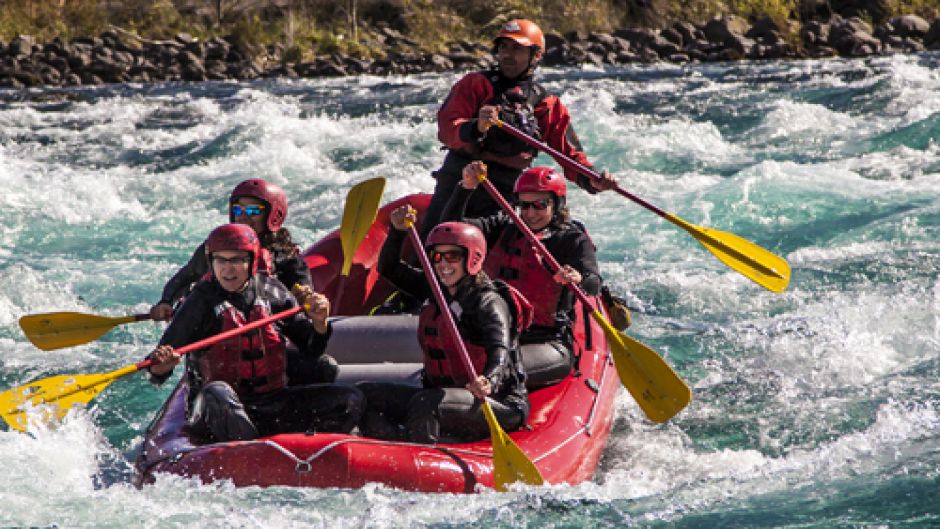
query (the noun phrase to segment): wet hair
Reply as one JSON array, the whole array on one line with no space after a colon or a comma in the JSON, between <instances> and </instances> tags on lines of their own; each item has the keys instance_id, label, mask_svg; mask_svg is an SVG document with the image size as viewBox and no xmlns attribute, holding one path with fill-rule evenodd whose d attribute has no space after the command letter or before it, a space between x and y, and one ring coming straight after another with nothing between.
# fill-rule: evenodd
<instances>
[{"instance_id":1,"label":"wet hair","mask_svg":"<svg viewBox=\"0 0 940 529\"><path fill-rule=\"evenodd\" d=\"M553 218L552 216L551 224L557 227L561 227L571 223L571 216L569 208L565 205L559 206L559 201L557 197L553 198L554 205Z\"/></svg>"},{"instance_id":2,"label":"wet hair","mask_svg":"<svg viewBox=\"0 0 940 529\"><path fill-rule=\"evenodd\" d=\"M273 252L292 254L297 246L293 241L291 234L287 228L282 227L276 232L265 231L259 238L261 246Z\"/></svg>"}]
</instances>

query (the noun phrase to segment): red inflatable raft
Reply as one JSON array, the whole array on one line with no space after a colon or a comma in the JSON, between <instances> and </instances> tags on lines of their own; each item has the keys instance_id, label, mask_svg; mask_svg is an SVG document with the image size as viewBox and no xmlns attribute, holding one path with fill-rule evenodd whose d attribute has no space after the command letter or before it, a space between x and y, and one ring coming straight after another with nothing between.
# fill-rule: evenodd
<instances>
[{"instance_id":1,"label":"red inflatable raft","mask_svg":"<svg viewBox=\"0 0 940 529\"><path fill-rule=\"evenodd\" d=\"M158 472L197 477L206 482L229 479L235 486L361 487L373 481L404 490L431 492L470 492L493 485L491 447L489 439L473 443L426 445L370 439L353 435L289 433L249 441L203 444L193 438L186 424L187 385L181 381L148 430L136 465L138 485L152 482ZM382 380L418 384L422 356L416 340L417 316L364 316L390 294L391 287L377 275L374 266L386 234L390 210L407 202L423 212L430 196L413 194L384 207L356 253L350 276L343 278L339 273L343 258L338 231L331 234L304 252L317 290L328 294L338 309L328 350L341 364L338 383L353 383L365 380ZM578 483L592 478L611 429L614 399L621 386L601 331L579 306L575 335L580 351L579 370L558 384L530 392L531 410L528 427L509 435L538 467L548 483Z\"/></svg>"}]
</instances>

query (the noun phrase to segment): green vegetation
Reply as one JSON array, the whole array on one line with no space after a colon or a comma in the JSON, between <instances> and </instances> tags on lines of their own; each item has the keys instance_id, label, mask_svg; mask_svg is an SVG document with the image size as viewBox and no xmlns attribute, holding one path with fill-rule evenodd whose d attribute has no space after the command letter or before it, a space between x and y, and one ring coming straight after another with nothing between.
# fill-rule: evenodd
<instances>
[{"instance_id":1,"label":"green vegetation","mask_svg":"<svg viewBox=\"0 0 940 529\"><path fill-rule=\"evenodd\" d=\"M383 37L380 30L384 26L398 31L423 49L440 50L457 41L488 42L501 23L516 16L536 20L545 30L562 34L571 31L603 31L639 25L655 26L678 20L700 23L720 14L734 14L752 21L767 15L788 32L799 31L795 23L801 0L646 0L647 9L637 7L638 2L618 0L492 0L485 2L459 0L0 0L0 39L9 40L19 34L31 34L41 41L97 35L114 26L151 39L166 39L182 32L204 39L216 36L232 35L245 45L257 47L278 43L284 46L286 56L295 61L337 51L359 56L381 55ZM940 0L889 0L893 14L916 13L930 20L940 14Z\"/></svg>"}]
</instances>

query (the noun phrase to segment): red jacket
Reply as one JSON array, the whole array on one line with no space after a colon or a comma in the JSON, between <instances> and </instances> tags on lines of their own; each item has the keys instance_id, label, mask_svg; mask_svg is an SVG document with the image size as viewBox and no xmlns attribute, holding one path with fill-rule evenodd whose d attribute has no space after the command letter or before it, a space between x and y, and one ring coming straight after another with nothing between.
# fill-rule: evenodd
<instances>
[{"instance_id":1,"label":"red jacket","mask_svg":"<svg viewBox=\"0 0 940 529\"><path fill-rule=\"evenodd\" d=\"M492 72L472 72L460 79L452 88L450 93L438 112L438 138L447 148L458 151L471 152L476 148L467 135L467 127L475 128L479 109L486 104L494 104L494 87L488 75L499 75ZM548 94L534 108L535 114L543 140L547 144L586 166L591 166L571 125L570 113L557 96ZM589 190L593 190L585 177L572 170L565 169L565 174L568 179ZM463 126L464 134L460 134Z\"/></svg>"}]
</instances>

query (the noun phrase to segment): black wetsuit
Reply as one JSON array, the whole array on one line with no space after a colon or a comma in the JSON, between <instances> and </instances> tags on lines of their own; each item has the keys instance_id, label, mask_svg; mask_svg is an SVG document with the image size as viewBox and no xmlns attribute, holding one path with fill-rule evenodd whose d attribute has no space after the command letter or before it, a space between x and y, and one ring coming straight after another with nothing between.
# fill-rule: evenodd
<instances>
[{"instance_id":1,"label":"black wetsuit","mask_svg":"<svg viewBox=\"0 0 940 529\"><path fill-rule=\"evenodd\" d=\"M330 384L294 386L259 394L248 388L233 388L226 382L206 381L199 368L199 358L206 350L192 352L186 356L186 375L190 380L190 419L195 429L204 432L215 441L243 439L283 432L315 430L349 432L359 420L364 404L362 394L354 388ZM214 279L199 282L189 294L161 338L160 344L177 348L222 332L222 320L214 309L224 302L228 302L247 317L259 296L269 303L272 314L296 307L297 303L294 297L279 280L259 274L249 280L248 286L239 293L228 292ZM273 323L278 332L296 345L301 355L315 358L323 355L331 330L324 334L317 333L311 321L302 312ZM169 378L169 374L150 377L155 384L161 384Z\"/></svg>"}]
</instances>

